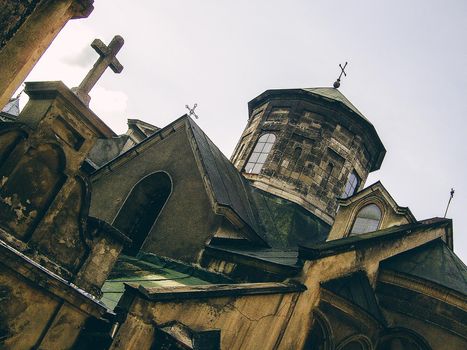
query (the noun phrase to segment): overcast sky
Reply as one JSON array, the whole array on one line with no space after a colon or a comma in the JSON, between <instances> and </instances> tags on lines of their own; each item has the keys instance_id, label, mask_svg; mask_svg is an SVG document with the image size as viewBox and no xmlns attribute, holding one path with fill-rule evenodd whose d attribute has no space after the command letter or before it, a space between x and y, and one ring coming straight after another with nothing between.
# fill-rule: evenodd
<instances>
[{"instance_id":1,"label":"overcast sky","mask_svg":"<svg viewBox=\"0 0 467 350\"><path fill-rule=\"evenodd\" d=\"M159 1L95 0L95 9L89 18L70 21L26 80L62 80L70 87L77 86L98 56L89 46L95 37L108 44L115 34L123 35L126 43L117 56L125 68L119 76L108 70L92 92L91 108L118 133L126 132L126 118L137 118L162 127L187 112L184 105L197 103L198 124L229 158L247 120L247 102L267 89L331 86L339 72L338 64L348 61L347 77L343 78L340 90L375 126L387 150L387 155L380 170L370 175L367 186L380 179L400 206L409 206L417 219L444 215L451 187L456 190L448 215L454 219L454 250L467 262L467 149L465 138L467 130L467 1L397 1L275 1L237 0Z\"/></svg>"}]
</instances>

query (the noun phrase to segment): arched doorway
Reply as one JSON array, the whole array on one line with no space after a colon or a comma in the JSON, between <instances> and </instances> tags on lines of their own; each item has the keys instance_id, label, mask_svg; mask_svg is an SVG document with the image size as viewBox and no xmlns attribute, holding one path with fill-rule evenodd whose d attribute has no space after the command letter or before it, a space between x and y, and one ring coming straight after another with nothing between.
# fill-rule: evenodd
<instances>
[{"instance_id":1,"label":"arched doorway","mask_svg":"<svg viewBox=\"0 0 467 350\"><path fill-rule=\"evenodd\" d=\"M172 190L172 181L168 174L164 172L156 172L145 177L135 185L122 206L113 223L113 225L129 237L133 242L131 246L124 249L123 253L129 255L136 255L140 249L168 199Z\"/></svg>"}]
</instances>

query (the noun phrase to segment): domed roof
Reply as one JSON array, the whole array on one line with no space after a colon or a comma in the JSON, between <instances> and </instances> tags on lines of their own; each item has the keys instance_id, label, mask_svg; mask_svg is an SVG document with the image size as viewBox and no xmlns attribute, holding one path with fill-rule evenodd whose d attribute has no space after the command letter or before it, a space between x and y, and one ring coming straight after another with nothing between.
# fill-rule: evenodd
<instances>
[{"instance_id":1,"label":"domed roof","mask_svg":"<svg viewBox=\"0 0 467 350\"><path fill-rule=\"evenodd\" d=\"M368 122L369 122L363 114L336 88L324 87L319 87L317 88L309 88L301 89L314 94L315 94L331 99L338 101L342 103Z\"/></svg>"}]
</instances>

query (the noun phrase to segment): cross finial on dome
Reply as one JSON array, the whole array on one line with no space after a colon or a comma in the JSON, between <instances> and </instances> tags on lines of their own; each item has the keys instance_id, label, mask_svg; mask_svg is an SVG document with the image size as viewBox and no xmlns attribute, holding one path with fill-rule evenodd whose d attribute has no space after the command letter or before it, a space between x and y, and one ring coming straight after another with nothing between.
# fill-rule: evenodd
<instances>
[{"instance_id":1,"label":"cross finial on dome","mask_svg":"<svg viewBox=\"0 0 467 350\"><path fill-rule=\"evenodd\" d=\"M339 65L341 72L339 76L336 81L335 81L333 85L336 89L340 87L340 80L342 76L343 73L345 77L346 75L345 69L348 63L349 62L345 62L344 66L343 67L340 63Z\"/></svg>"}]
</instances>

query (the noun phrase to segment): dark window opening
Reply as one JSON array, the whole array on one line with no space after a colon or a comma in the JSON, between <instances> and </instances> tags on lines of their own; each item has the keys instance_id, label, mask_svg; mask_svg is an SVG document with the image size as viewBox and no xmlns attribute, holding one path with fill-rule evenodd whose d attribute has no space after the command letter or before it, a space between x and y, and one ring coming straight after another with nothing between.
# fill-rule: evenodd
<instances>
[{"instance_id":1,"label":"dark window opening","mask_svg":"<svg viewBox=\"0 0 467 350\"><path fill-rule=\"evenodd\" d=\"M325 187L326 187L329 180L332 174L334 168L334 164L332 163L328 163L327 168L326 166L326 171L322 181L322 186Z\"/></svg>"},{"instance_id":2,"label":"dark window opening","mask_svg":"<svg viewBox=\"0 0 467 350\"><path fill-rule=\"evenodd\" d=\"M172 184L170 177L165 172L159 172L147 176L137 183L123 205L114 221L113 225L129 237L133 241L130 247L124 248L123 253L129 255L136 255L140 250L145 240L163 208L171 192Z\"/></svg>"}]
</instances>

